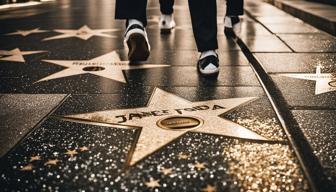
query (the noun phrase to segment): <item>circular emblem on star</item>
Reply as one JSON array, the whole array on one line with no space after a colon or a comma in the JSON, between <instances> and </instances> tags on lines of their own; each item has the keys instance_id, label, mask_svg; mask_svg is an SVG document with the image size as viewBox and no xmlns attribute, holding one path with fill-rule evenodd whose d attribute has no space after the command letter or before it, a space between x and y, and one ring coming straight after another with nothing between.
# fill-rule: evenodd
<instances>
[{"instance_id":1,"label":"circular emblem on star","mask_svg":"<svg viewBox=\"0 0 336 192\"><path fill-rule=\"evenodd\" d=\"M169 117L168 117L161 119L158 121L157 122L158 127L165 129L174 130L190 130L195 129L202 126L204 121L201 119L197 117L189 116L171 116Z\"/></svg>"},{"instance_id":2,"label":"circular emblem on star","mask_svg":"<svg viewBox=\"0 0 336 192\"><path fill-rule=\"evenodd\" d=\"M81 70L88 71L102 71L106 69L103 67L95 66L91 66L89 67L85 67Z\"/></svg>"}]
</instances>

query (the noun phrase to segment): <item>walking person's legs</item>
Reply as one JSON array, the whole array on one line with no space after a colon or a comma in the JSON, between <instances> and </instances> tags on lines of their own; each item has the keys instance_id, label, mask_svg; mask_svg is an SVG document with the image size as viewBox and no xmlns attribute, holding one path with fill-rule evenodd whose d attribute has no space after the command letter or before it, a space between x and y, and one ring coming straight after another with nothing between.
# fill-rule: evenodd
<instances>
[{"instance_id":1,"label":"walking person's legs","mask_svg":"<svg viewBox=\"0 0 336 192\"><path fill-rule=\"evenodd\" d=\"M174 0L160 0L160 9L161 13L159 25L160 29L162 33L168 33L174 28L176 24L174 20L173 14L174 10L173 8L174 4Z\"/></svg>"},{"instance_id":2,"label":"walking person's legs","mask_svg":"<svg viewBox=\"0 0 336 192\"><path fill-rule=\"evenodd\" d=\"M197 65L199 72L203 75L214 75L218 74L219 70L218 58L217 54L215 50L218 48L217 37L217 13L216 0L189 0L189 6L191 15L193 31L198 51L201 53L200 58Z\"/></svg>"},{"instance_id":3,"label":"walking person's legs","mask_svg":"<svg viewBox=\"0 0 336 192\"><path fill-rule=\"evenodd\" d=\"M146 10L147 4L147 0L116 0L115 19L122 19L126 20L126 31L124 37L124 39L127 44L129 50L128 57L129 61L143 61L147 59L150 51L150 47L145 29L147 23Z\"/></svg>"},{"instance_id":4,"label":"walking person's legs","mask_svg":"<svg viewBox=\"0 0 336 192\"><path fill-rule=\"evenodd\" d=\"M243 9L244 1L242 0L227 0L226 9L226 15L224 19L224 27L225 25L224 31L225 35L229 37L235 36L236 34L240 32L241 26L241 24L239 16L242 15L243 15L244 10Z\"/></svg>"}]
</instances>

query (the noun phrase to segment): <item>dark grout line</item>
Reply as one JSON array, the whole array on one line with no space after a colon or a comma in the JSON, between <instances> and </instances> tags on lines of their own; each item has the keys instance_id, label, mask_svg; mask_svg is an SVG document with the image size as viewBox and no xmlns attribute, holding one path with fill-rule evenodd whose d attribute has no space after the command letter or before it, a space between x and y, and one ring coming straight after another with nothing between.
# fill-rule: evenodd
<instances>
[{"instance_id":1,"label":"dark grout line","mask_svg":"<svg viewBox=\"0 0 336 192\"><path fill-rule=\"evenodd\" d=\"M328 180L318 159L315 155L312 148L309 143L306 139L303 133L288 107L288 105L280 91L265 70L261 64L254 56L247 46L241 39L237 38L236 40L238 45L240 46L248 60L250 61L251 66L255 73L275 111L280 122L294 151L294 152L300 163L304 173L313 191L317 192L320 191L326 191L330 190L332 185Z\"/></svg>"},{"instance_id":2,"label":"dark grout line","mask_svg":"<svg viewBox=\"0 0 336 192\"><path fill-rule=\"evenodd\" d=\"M245 9L245 11L244 11L246 14L248 16L253 20L261 25L268 31L275 36L283 43L294 53L295 53L295 50L290 47L287 43L278 36L278 34L274 33L269 29L262 23L257 20L249 11Z\"/></svg>"},{"instance_id":3,"label":"dark grout line","mask_svg":"<svg viewBox=\"0 0 336 192\"><path fill-rule=\"evenodd\" d=\"M57 105L52 108L52 110L43 117L41 118L39 122L38 122L24 135L18 140L16 144L1 157L1 159L9 154L21 144L24 139L25 139L36 130L50 117L51 117L54 112L70 97L70 94L63 94L66 95ZM21 94L27 94L25 93L18 93ZM31 94L35 94L37 93L33 93ZM44 94L46 93L41 93Z\"/></svg>"},{"instance_id":4,"label":"dark grout line","mask_svg":"<svg viewBox=\"0 0 336 192\"><path fill-rule=\"evenodd\" d=\"M335 110L336 112L336 108L334 107L327 107L311 106L290 106L289 109L292 110L307 110L305 111L312 110L326 111L328 110L333 111Z\"/></svg>"}]
</instances>

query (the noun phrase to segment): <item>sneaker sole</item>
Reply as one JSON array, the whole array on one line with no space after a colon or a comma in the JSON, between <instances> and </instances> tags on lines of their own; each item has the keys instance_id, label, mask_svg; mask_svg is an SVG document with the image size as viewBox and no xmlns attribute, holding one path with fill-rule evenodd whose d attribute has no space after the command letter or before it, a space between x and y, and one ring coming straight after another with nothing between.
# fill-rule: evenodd
<instances>
[{"instance_id":1,"label":"sneaker sole","mask_svg":"<svg viewBox=\"0 0 336 192\"><path fill-rule=\"evenodd\" d=\"M167 34L171 33L171 32L173 28L169 28L171 29L160 29L161 34Z\"/></svg>"},{"instance_id":2,"label":"sneaker sole","mask_svg":"<svg viewBox=\"0 0 336 192\"><path fill-rule=\"evenodd\" d=\"M128 41L127 39L127 44L129 49L128 58L131 61L146 61L148 58L150 54L149 48L147 44L147 42L145 38L142 34L136 33L130 35Z\"/></svg>"}]
</instances>

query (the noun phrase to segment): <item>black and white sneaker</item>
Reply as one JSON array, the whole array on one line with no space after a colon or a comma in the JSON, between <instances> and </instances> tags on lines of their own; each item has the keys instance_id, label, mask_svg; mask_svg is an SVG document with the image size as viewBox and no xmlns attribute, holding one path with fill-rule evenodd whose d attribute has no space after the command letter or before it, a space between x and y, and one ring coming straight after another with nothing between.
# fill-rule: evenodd
<instances>
[{"instance_id":1,"label":"black and white sneaker","mask_svg":"<svg viewBox=\"0 0 336 192\"><path fill-rule=\"evenodd\" d=\"M176 24L174 20L173 14L169 15L161 14L159 24L160 29L161 33L170 33L172 29L176 26Z\"/></svg>"},{"instance_id":2,"label":"black and white sneaker","mask_svg":"<svg viewBox=\"0 0 336 192\"><path fill-rule=\"evenodd\" d=\"M197 67L200 74L204 75L205 76L213 76L218 75L219 71L219 61L217 56L215 55L210 55L200 59L199 59Z\"/></svg>"},{"instance_id":3,"label":"black and white sneaker","mask_svg":"<svg viewBox=\"0 0 336 192\"><path fill-rule=\"evenodd\" d=\"M225 16L224 21L224 34L228 37L235 37L240 33L241 29L241 25L240 18L237 16Z\"/></svg>"},{"instance_id":4,"label":"black and white sneaker","mask_svg":"<svg viewBox=\"0 0 336 192\"><path fill-rule=\"evenodd\" d=\"M128 55L128 59L131 61L145 61L149 57L150 51L150 46L148 42L147 34L143 26L142 26L138 24L133 24L128 26L124 36L124 39L127 44L129 51Z\"/></svg>"}]
</instances>

